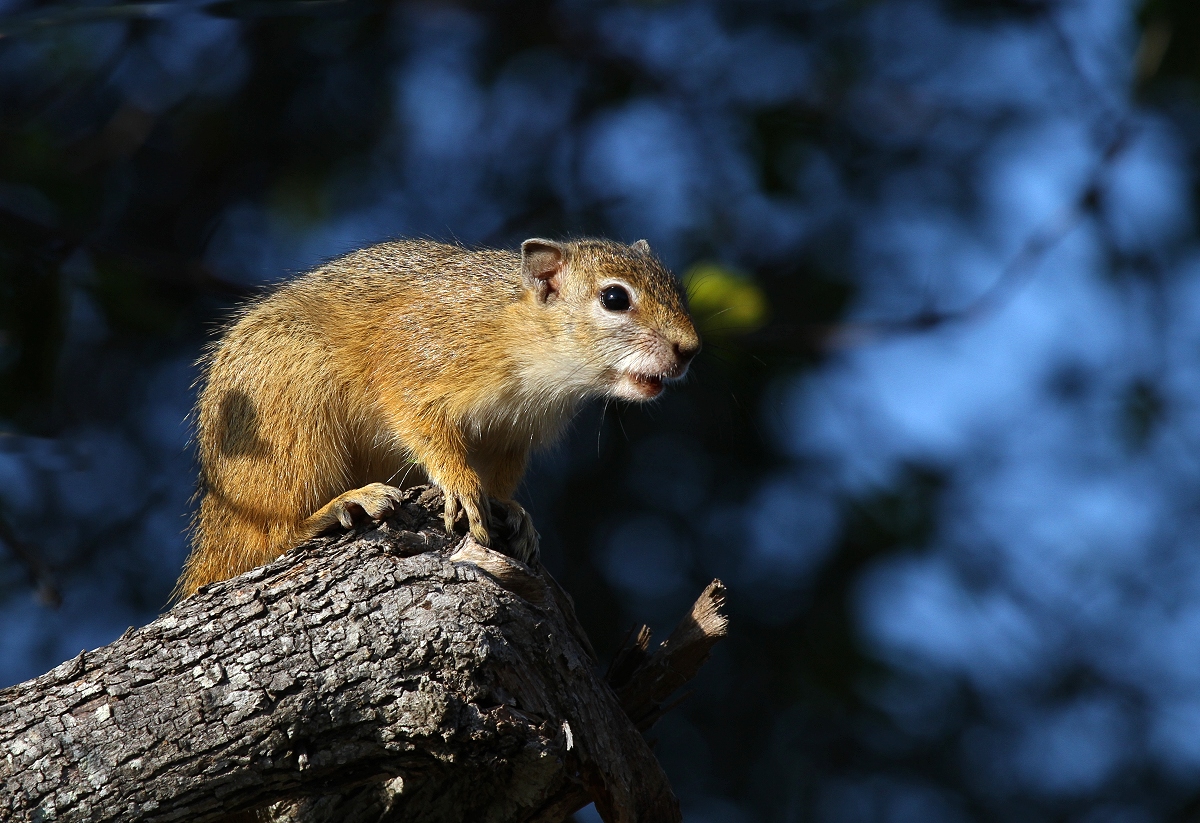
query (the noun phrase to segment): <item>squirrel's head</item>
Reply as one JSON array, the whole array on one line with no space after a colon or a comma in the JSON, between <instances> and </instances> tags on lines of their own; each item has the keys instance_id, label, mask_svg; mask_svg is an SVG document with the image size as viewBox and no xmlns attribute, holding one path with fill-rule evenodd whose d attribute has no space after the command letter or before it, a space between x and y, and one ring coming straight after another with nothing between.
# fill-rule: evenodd
<instances>
[{"instance_id":1,"label":"squirrel's head","mask_svg":"<svg viewBox=\"0 0 1200 823\"><path fill-rule=\"evenodd\" d=\"M629 246L609 241L591 239L561 242L530 238L521 245L523 283L540 310L556 317L560 343L569 349L564 365L574 370L570 383L586 383L592 390L626 400L649 400L661 394L665 382L681 379L701 345L676 278L657 259L644 239Z\"/></svg>"}]
</instances>

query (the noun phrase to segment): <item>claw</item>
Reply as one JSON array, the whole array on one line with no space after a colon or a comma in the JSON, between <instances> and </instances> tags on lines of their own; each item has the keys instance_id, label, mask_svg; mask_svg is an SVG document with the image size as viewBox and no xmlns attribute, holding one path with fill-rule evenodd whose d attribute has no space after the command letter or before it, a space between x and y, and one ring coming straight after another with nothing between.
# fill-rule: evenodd
<instances>
[{"instance_id":1,"label":"claw","mask_svg":"<svg viewBox=\"0 0 1200 823\"><path fill-rule=\"evenodd\" d=\"M454 530L454 526L458 516L460 508L458 498L454 495L449 493L445 493L444 516L444 523L445 529L448 534L452 534Z\"/></svg>"},{"instance_id":2,"label":"claw","mask_svg":"<svg viewBox=\"0 0 1200 823\"><path fill-rule=\"evenodd\" d=\"M530 563L540 556L540 537L533 524L532 518L524 508L514 501L504 501L506 511L505 524L510 536L509 544L513 557L525 563Z\"/></svg>"},{"instance_id":3,"label":"claw","mask_svg":"<svg viewBox=\"0 0 1200 823\"><path fill-rule=\"evenodd\" d=\"M456 494L445 491L445 523L447 532L452 532L460 511L465 512L468 523L468 531L479 544L486 546L491 545L491 539L488 527L487 512L486 505L486 498L476 499L470 495Z\"/></svg>"},{"instance_id":4,"label":"claw","mask_svg":"<svg viewBox=\"0 0 1200 823\"><path fill-rule=\"evenodd\" d=\"M394 512L403 499L403 493L400 489L381 483L374 483L343 493L328 503L300 524L298 531L301 539L307 539L323 533L337 525L347 530L354 528L355 523L365 517L375 520L381 520Z\"/></svg>"},{"instance_id":5,"label":"claw","mask_svg":"<svg viewBox=\"0 0 1200 823\"><path fill-rule=\"evenodd\" d=\"M333 512L344 529L353 529L356 520L364 515L373 520L380 520L392 514L402 499L402 490L382 483L373 483L342 495L334 501Z\"/></svg>"}]
</instances>

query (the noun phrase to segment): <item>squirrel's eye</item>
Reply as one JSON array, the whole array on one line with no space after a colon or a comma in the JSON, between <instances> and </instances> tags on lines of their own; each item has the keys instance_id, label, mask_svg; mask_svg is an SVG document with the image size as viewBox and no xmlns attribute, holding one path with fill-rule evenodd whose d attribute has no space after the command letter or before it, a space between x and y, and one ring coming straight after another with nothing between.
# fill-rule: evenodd
<instances>
[{"instance_id":1,"label":"squirrel's eye","mask_svg":"<svg viewBox=\"0 0 1200 823\"><path fill-rule=\"evenodd\" d=\"M630 302L629 295L625 288L615 285L604 288L600 295L602 303L607 310L616 312L621 311L627 311L630 307Z\"/></svg>"}]
</instances>

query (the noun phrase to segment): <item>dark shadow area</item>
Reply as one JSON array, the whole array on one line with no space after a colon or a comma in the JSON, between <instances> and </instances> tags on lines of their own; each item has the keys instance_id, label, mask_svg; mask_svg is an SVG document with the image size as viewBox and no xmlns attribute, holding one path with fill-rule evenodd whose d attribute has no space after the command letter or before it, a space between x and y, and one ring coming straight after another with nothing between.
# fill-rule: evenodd
<instances>
[{"instance_id":1,"label":"dark shadow area","mask_svg":"<svg viewBox=\"0 0 1200 823\"><path fill-rule=\"evenodd\" d=\"M259 435L258 415L253 400L242 390L229 390L222 395L219 401L218 415L219 421L214 427L218 440L216 447L219 453L232 457L245 457L265 460L269 459L272 451L270 443L262 439Z\"/></svg>"}]
</instances>

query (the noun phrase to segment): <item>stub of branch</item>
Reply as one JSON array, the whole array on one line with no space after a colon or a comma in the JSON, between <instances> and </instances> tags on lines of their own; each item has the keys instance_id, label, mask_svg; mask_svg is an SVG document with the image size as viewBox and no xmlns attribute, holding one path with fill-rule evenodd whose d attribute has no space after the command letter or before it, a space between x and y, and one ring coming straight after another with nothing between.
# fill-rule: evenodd
<instances>
[{"instance_id":1,"label":"stub of branch","mask_svg":"<svg viewBox=\"0 0 1200 823\"><path fill-rule=\"evenodd\" d=\"M616 691L623 710L640 730L646 731L664 714L663 704L670 696L694 677L709 656L713 647L727 633L728 621L722 611L726 589L719 580L714 580L704 590L691 609L662 644L651 654L646 653L650 636L648 627L642 627L628 657L638 659L635 666L625 661L622 671L614 667L607 680Z\"/></svg>"},{"instance_id":2,"label":"stub of branch","mask_svg":"<svg viewBox=\"0 0 1200 823\"><path fill-rule=\"evenodd\" d=\"M441 530L436 499L415 489L390 521L316 541L241 577L208 587L151 624L0 694L0 819L80 821L210 821L235 812L267 809L276 821L541 821L556 823L591 799L607 821L676 821L680 811L666 779L637 728L660 714L662 699L693 674L724 630L720 583L713 583L661 648L626 666L616 692L595 673L594 657L567 597L549 575Z\"/></svg>"},{"instance_id":3,"label":"stub of branch","mask_svg":"<svg viewBox=\"0 0 1200 823\"><path fill-rule=\"evenodd\" d=\"M714 580L706 587L692 607L668 637L653 653L648 650L652 632L645 624L633 631L611 664L604 680L616 691L622 710L641 732L647 731L668 711L679 703L663 704L676 690L691 680L708 657L714 645L728 632L728 620L722 612L726 587L718 580ZM589 802L589 797L583 786L567 785L533 818L540 823L557 823ZM602 815L607 811L597 802Z\"/></svg>"}]
</instances>

